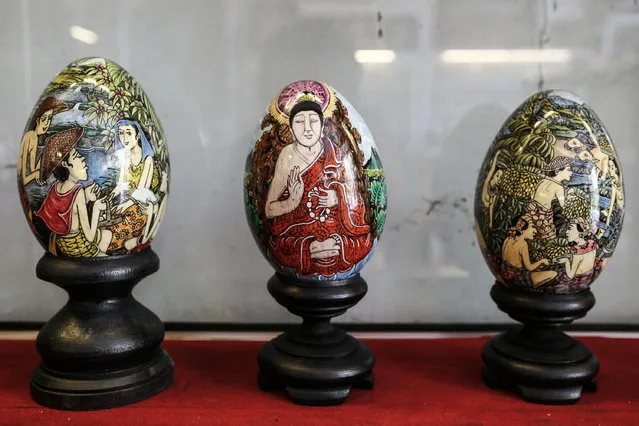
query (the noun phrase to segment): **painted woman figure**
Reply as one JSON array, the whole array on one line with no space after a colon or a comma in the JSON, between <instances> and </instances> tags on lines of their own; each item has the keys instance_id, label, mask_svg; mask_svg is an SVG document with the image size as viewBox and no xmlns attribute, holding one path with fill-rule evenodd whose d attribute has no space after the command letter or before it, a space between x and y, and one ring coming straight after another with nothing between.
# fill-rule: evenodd
<instances>
[{"instance_id":1,"label":"painted woman figure","mask_svg":"<svg viewBox=\"0 0 639 426\"><path fill-rule=\"evenodd\" d=\"M46 134L49 128L53 115L68 110L68 107L61 101L52 97L48 97L39 104L34 112L32 121L30 125L30 130L25 133L22 140L20 158L18 164L18 173L21 179L21 185L25 186L30 182L35 180L42 187L45 183L40 174L40 162L37 162L36 157L38 142L38 138Z\"/></svg>"},{"instance_id":2,"label":"painted woman figure","mask_svg":"<svg viewBox=\"0 0 639 426\"><path fill-rule=\"evenodd\" d=\"M122 162L125 166L120 170L118 182L111 195L116 204L112 207L111 211L114 216L122 215L122 219L119 223L109 226L114 235L109 250L113 250L123 247L127 250L131 250L139 244L139 239L143 232L148 218L141 207L151 202L155 199L154 191L159 183L159 175L153 160L154 151L137 122L128 120L119 120L115 126L116 146L123 148L120 153L125 156Z\"/></svg>"},{"instance_id":3,"label":"painted woman figure","mask_svg":"<svg viewBox=\"0 0 639 426\"><path fill-rule=\"evenodd\" d=\"M147 218L144 231L140 237L137 246L130 250L131 253L142 251L149 246L150 241L154 239L157 233L159 226L163 219L165 213L168 196L168 169L161 172L161 179L158 190L160 199L159 203L154 203L150 201L146 204L142 204L140 208L142 212Z\"/></svg>"},{"instance_id":4,"label":"painted woman figure","mask_svg":"<svg viewBox=\"0 0 639 426\"><path fill-rule=\"evenodd\" d=\"M83 132L82 128L72 128L55 134L47 142L42 158L41 176L45 180L53 173L56 178L39 210L34 214L42 219L52 233L49 242L49 251L60 256L79 257L87 257L104 256L111 239L111 231L98 228L99 217L106 208L105 198L98 199L99 187L95 183L85 188L80 182L88 180L88 172L85 159L75 148ZM90 217L87 207L89 203L93 203Z\"/></svg>"},{"instance_id":5,"label":"painted woman figure","mask_svg":"<svg viewBox=\"0 0 639 426\"><path fill-rule=\"evenodd\" d=\"M518 219L515 225L508 229L508 236L505 240L502 247L501 277L507 282L517 280L517 285L529 288L536 288L552 280L556 275L556 271L536 271L540 266L546 266L550 263L548 259L542 259L536 262L531 262L527 240L534 238L537 230L530 224L530 218L524 216Z\"/></svg>"},{"instance_id":6,"label":"painted woman figure","mask_svg":"<svg viewBox=\"0 0 639 426\"><path fill-rule=\"evenodd\" d=\"M555 293L568 293L585 289L589 286L600 263L597 259L596 254L599 247L591 232L589 223L585 219L581 219L571 220L566 236L570 246L570 252L568 256L560 258L558 261L566 267L559 272L556 283L551 285L548 290Z\"/></svg>"},{"instance_id":7,"label":"painted woman figure","mask_svg":"<svg viewBox=\"0 0 639 426\"><path fill-rule=\"evenodd\" d=\"M365 205L357 187L354 174L355 166L351 153L345 153L327 138L323 137L323 112L319 104L311 100L302 100L293 107L289 115L289 125L295 141L285 146L279 154L265 204L265 216L273 219L272 234L270 241L271 252L278 264L295 269L301 276L322 275L327 277L350 270L366 257L373 245L370 227L365 220Z\"/></svg>"},{"instance_id":8,"label":"painted woman figure","mask_svg":"<svg viewBox=\"0 0 639 426\"><path fill-rule=\"evenodd\" d=\"M484 210L488 213L489 220L488 224L492 230L494 206L497 200L498 194L498 186L503 176L505 165L502 163L497 161L498 157L498 154L496 154L491 165L489 172L484 182L481 199Z\"/></svg>"},{"instance_id":9,"label":"painted woman figure","mask_svg":"<svg viewBox=\"0 0 639 426\"><path fill-rule=\"evenodd\" d=\"M550 239L556 237L556 230L553 218L553 211L552 202L556 200L563 209L567 193L563 182L570 180L573 174L571 166L575 159L567 157L560 156L554 158L544 169L546 176L538 185L527 210L527 215L531 218L533 226L536 228L540 238L545 239Z\"/></svg>"}]
</instances>

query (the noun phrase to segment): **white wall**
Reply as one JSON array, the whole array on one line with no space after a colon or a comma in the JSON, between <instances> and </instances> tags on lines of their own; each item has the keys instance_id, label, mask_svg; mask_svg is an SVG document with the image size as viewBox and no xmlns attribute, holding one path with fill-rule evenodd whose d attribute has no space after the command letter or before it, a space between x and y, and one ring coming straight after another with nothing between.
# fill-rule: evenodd
<instances>
[{"instance_id":1,"label":"white wall","mask_svg":"<svg viewBox=\"0 0 639 426\"><path fill-rule=\"evenodd\" d=\"M146 89L166 130L172 165L171 195L164 225L153 245L162 262L161 271L140 283L135 294L165 321L250 322L278 322L295 320L267 294L265 282L273 272L255 246L244 219L241 184L245 157L263 110L283 84L299 79L320 79L339 89L367 120L381 152L388 178L389 217L377 254L362 272L369 284L369 295L339 320L355 322L500 322L506 319L488 297L492 279L480 256L472 229L472 201L476 175L485 151L508 114L537 89L542 73L545 87L573 90L593 106L611 133L624 167L627 196L626 225L612 262L593 287L599 303L583 322L638 322L636 279L631 241L638 236L634 215L639 207L633 188L638 183L636 129L639 124L639 7L634 0L376 0L229 0L139 1L5 0L0 4L0 240L0 321L44 321L66 301L64 292L35 278L35 265L42 252L22 216L15 184L15 163L24 124L42 89L59 70L76 57L103 55L123 65ZM449 49L536 49L542 44L544 49L568 49L570 60L559 63L454 64L442 62L441 53ZM385 65L357 64L352 57L356 49L394 49L397 61ZM69 29L74 24L94 31L100 39L93 46L71 38ZM381 11L383 39L377 38L377 11Z\"/></svg>"}]
</instances>

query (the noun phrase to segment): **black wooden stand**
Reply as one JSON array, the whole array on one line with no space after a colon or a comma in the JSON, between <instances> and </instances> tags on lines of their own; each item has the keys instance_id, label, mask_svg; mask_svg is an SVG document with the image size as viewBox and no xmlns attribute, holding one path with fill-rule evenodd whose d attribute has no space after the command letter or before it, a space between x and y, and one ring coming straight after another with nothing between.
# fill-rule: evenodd
<instances>
[{"instance_id":1,"label":"black wooden stand","mask_svg":"<svg viewBox=\"0 0 639 426\"><path fill-rule=\"evenodd\" d=\"M496 337L485 344L482 352L483 364L482 376L485 384L492 388L502 387L520 394L524 399L530 402L553 405L562 405L576 403L580 399L583 389L596 391L595 377L599 369L598 360L587 347L564 333L560 328L584 316L595 305L595 299L590 290L568 295L550 295L538 293L512 291L497 282L491 289L491 296L501 310L524 324Z\"/></svg>"},{"instance_id":2,"label":"black wooden stand","mask_svg":"<svg viewBox=\"0 0 639 426\"><path fill-rule=\"evenodd\" d=\"M38 335L36 345L42 360L31 376L31 394L34 401L46 407L67 410L96 410L127 405L150 397L167 388L173 381L173 361L160 346L164 336L164 326L160 319L132 296L132 289L140 280L159 270L159 258L150 248L139 253L114 257L83 259L57 257L45 253L37 265L37 276L64 289L70 295L67 304L47 322Z\"/></svg>"},{"instance_id":3,"label":"black wooden stand","mask_svg":"<svg viewBox=\"0 0 639 426\"><path fill-rule=\"evenodd\" d=\"M258 356L260 371L258 380L261 390L283 390L295 404L319 406L342 404L348 396L352 387L367 389L372 389L374 381L372 370L375 361L371 350L364 344L330 323L331 318L341 315L363 298L367 291L367 283L358 275L345 280L327 281L304 281L277 274L268 281L268 289L271 295L291 312L303 318L303 323L282 334L262 347Z\"/></svg>"}]
</instances>

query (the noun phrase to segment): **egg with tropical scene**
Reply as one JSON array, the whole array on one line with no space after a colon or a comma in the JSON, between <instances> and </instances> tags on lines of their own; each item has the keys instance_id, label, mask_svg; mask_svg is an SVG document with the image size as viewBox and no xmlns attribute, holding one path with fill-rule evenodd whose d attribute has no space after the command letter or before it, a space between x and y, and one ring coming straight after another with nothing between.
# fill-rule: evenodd
<instances>
[{"instance_id":1,"label":"egg with tropical scene","mask_svg":"<svg viewBox=\"0 0 639 426\"><path fill-rule=\"evenodd\" d=\"M500 283L515 290L555 294L569 294L587 290L613 254L622 229L624 214L624 186L619 158L608 132L592 108L577 96L567 91L544 91L531 96L507 119L488 150L481 167L475 195L475 226L480 248L490 269Z\"/></svg>"},{"instance_id":2,"label":"egg with tropical scene","mask_svg":"<svg viewBox=\"0 0 639 426\"><path fill-rule=\"evenodd\" d=\"M116 63L104 58L92 57L74 61L57 74L46 87L35 105L24 129L19 152L17 182L22 208L33 233L49 254L66 257L97 257L114 256L141 251L148 247L158 231L164 215L169 191L169 155L162 126L147 96L135 79Z\"/></svg>"}]
</instances>

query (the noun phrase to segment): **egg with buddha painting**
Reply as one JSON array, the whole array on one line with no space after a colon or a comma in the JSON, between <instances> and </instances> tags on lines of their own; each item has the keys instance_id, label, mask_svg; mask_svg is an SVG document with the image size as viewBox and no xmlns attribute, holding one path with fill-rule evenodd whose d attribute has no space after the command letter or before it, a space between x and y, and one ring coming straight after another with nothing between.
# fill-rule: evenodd
<instances>
[{"instance_id":1,"label":"egg with buddha painting","mask_svg":"<svg viewBox=\"0 0 639 426\"><path fill-rule=\"evenodd\" d=\"M531 96L506 120L489 149L481 167L475 195L475 227L481 250L492 272L500 283L512 289L550 294L570 294L586 290L599 275L614 251L623 225L624 209L624 189L619 157L603 124L591 108L574 94L563 91L545 91Z\"/></svg>"},{"instance_id":2,"label":"egg with buddha painting","mask_svg":"<svg viewBox=\"0 0 639 426\"><path fill-rule=\"evenodd\" d=\"M306 80L289 84L276 95L263 118L247 159L244 184L246 215L253 234L262 252L279 273L299 278L320 280L345 279L357 274L371 257L383 228L386 214L386 183L378 151L370 131L359 114L348 101L331 87L322 82Z\"/></svg>"},{"instance_id":3,"label":"egg with buddha painting","mask_svg":"<svg viewBox=\"0 0 639 426\"><path fill-rule=\"evenodd\" d=\"M169 187L169 157L163 130L147 96L135 79L116 63L104 58L84 58L67 65L46 87L34 107L25 127L20 146L17 178L21 204L31 229L44 248L52 255L67 257L96 257L113 256L140 251L148 246L157 233L165 211Z\"/></svg>"}]
</instances>

